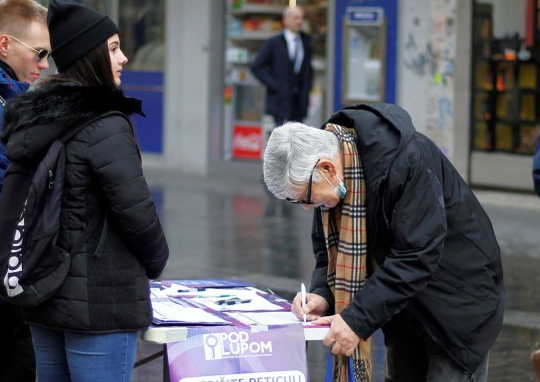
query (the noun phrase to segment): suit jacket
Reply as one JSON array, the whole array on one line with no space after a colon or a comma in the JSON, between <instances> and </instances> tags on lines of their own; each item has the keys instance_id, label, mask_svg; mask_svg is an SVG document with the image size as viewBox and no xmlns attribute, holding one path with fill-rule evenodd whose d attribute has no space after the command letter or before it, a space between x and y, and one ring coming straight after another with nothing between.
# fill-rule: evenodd
<instances>
[{"instance_id":1,"label":"suit jacket","mask_svg":"<svg viewBox=\"0 0 540 382\"><path fill-rule=\"evenodd\" d=\"M275 117L288 118L292 114L294 77L293 63L289 56L286 40L282 32L278 35L274 36L267 40L261 48L251 66L252 73L266 86L266 104L265 109L266 113ZM304 118L307 114L307 110L309 102L309 93L311 89L313 80L313 70L311 64L311 57L310 38L303 32L300 33L304 51L304 57L299 74L299 101L300 109L297 113Z\"/></svg>"}]
</instances>

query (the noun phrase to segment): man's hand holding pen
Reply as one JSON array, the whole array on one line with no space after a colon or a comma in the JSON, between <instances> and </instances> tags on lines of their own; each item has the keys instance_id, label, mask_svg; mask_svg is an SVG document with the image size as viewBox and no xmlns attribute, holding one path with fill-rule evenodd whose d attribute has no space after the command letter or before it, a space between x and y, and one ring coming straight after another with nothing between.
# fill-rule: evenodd
<instances>
[{"instance_id":1,"label":"man's hand holding pen","mask_svg":"<svg viewBox=\"0 0 540 382\"><path fill-rule=\"evenodd\" d=\"M352 355L360 339L343 320L340 315L324 316L329 307L328 301L322 297L316 294L304 292L303 287L300 293L298 292L293 301L291 311L298 319L303 320L304 314L311 325L330 325L330 330L323 340L324 345L330 347L333 355L344 355L348 356Z\"/></svg>"},{"instance_id":2,"label":"man's hand holding pen","mask_svg":"<svg viewBox=\"0 0 540 382\"><path fill-rule=\"evenodd\" d=\"M328 302L322 297L316 294L310 293L305 293L305 304L302 308L302 293L298 292L294 299L292 304L291 311L295 316L301 320L304 318L304 312L306 315L306 320L311 321L315 320L324 315L327 311L329 307Z\"/></svg>"}]
</instances>

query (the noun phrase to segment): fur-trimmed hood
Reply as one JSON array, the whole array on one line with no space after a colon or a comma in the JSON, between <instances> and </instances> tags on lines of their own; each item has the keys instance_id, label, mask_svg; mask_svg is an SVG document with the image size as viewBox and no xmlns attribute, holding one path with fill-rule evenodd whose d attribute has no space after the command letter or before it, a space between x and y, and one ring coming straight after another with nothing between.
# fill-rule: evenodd
<instances>
[{"instance_id":1,"label":"fur-trimmed hood","mask_svg":"<svg viewBox=\"0 0 540 382\"><path fill-rule=\"evenodd\" d=\"M4 111L4 127L1 139L7 145L7 155L10 160L19 160L30 159L42 153L52 142L56 138L69 128L83 124L110 111L119 111L128 116L134 113L144 115L141 108L141 101L134 98L126 97L121 89L114 89L102 86L82 86L71 83L52 81L39 86L33 91L25 92L10 100Z\"/></svg>"}]
</instances>

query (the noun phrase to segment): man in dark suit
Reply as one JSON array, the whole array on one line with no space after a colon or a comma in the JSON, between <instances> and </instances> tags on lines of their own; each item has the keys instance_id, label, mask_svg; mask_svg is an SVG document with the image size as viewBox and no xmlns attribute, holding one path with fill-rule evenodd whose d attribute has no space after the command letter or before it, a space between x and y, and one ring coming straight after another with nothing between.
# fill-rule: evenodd
<instances>
[{"instance_id":1,"label":"man in dark suit","mask_svg":"<svg viewBox=\"0 0 540 382\"><path fill-rule=\"evenodd\" d=\"M313 70L311 64L310 37L301 31L305 14L301 7L287 7L283 13L283 21L284 27L283 32L267 40L260 50L251 66L252 73L266 86L266 103L265 112L273 116L276 126L280 126L286 121L301 121L306 117L309 101L309 93L311 89L313 80Z\"/></svg>"}]
</instances>

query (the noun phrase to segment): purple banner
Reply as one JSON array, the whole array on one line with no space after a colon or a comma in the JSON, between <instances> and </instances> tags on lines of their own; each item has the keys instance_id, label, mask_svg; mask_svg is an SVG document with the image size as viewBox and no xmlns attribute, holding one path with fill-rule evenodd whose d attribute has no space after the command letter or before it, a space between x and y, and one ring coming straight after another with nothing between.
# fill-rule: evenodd
<instances>
[{"instance_id":1,"label":"purple banner","mask_svg":"<svg viewBox=\"0 0 540 382\"><path fill-rule=\"evenodd\" d=\"M255 331L256 327L247 328L229 327L205 327L189 328L188 337L185 341L167 344L167 352L171 382L305 382L307 373L306 349L304 333L302 324L273 327L267 330Z\"/></svg>"}]
</instances>

